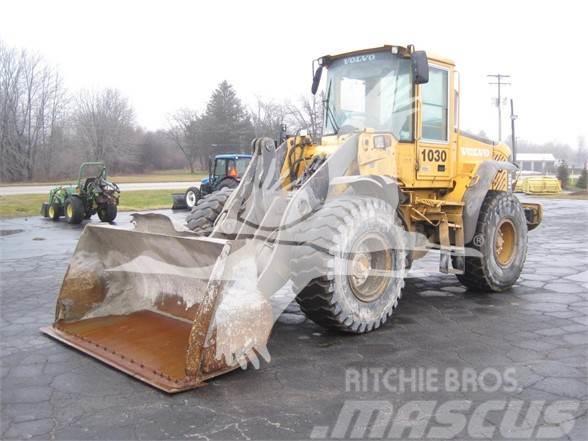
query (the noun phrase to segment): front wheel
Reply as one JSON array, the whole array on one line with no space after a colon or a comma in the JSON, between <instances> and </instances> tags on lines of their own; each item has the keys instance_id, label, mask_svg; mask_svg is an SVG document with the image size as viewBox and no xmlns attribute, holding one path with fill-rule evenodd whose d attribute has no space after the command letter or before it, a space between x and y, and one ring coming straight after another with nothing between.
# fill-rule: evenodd
<instances>
[{"instance_id":1,"label":"front wheel","mask_svg":"<svg viewBox=\"0 0 588 441\"><path fill-rule=\"evenodd\" d=\"M48 216L51 220L56 221L59 219L60 215L61 208L60 204L54 202L49 205L48 210Z\"/></svg>"},{"instance_id":2,"label":"front wheel","mask_svg":"<svg viewBox=\"0 0 588 441\"><path fill-rule=\"evenodd\" d=\"M200 190L196 187L191 187L186 190L186 191L184 195L185 205L186 203L187 208L192 209L197 203L201 196Z\"/></svg>"},{"instance_id":3,"label":"front wheel","mask_svg":"<svg viewBox=\"0 0 588 441\"><path fill-rule=\"evenodd\" d=\"M511 288L518 279L524 266L527 250L527 226L524 211L518 199L512 193L504 192L489 191L482 206L479 216L475 235L471 243L467 246L469 255L465 260L465 273L457 276L461 283L472 290L500 292Z\"/></svg>"},{"instance_id":4,"label":"front wheel","mask_svg":"<svg viewBox=\"0 0 588 441\"><path fill-rule=\"evenodd\" d=\"M116 218L117 214L117 206L114 204L106 204L98 207L97 212L99 218L102 222L106 222L110 223Z\"/></svg>"},{"instance_id":5,"label":"front wheel","mask_svg":"<svg viewBox=\"0 0 588 441\"><path fill-rule=\"evenodd\" d=\"M401 296L406 266L405 232L395 211L389 204L379 199L348 196L329 202L308 221L301 224L295 241L302 244L295 246L291 260L293 287L298 294L296 299L305 315L321 326L353 333L364 333L378 328L386 322L396 307Z\"/></svg>"}]
</instances>

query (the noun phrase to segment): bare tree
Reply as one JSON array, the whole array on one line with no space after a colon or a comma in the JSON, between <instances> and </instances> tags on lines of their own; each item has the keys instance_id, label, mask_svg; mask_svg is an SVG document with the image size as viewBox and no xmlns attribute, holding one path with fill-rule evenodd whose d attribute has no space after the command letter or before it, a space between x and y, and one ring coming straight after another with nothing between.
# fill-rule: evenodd
<instances>
[{"instance_id":1,"label":"bare tree","mask_svg":"<svg viewBox=\"0 0 588 441\"><path fill-rule=\"evenodd\" d=\"M299 101L299 105L287 104L287 117L290 122L290 127L296 131L305 129L312 138L316 140L322 136L323 122L323 116L324 112L323 105L323 97L321 96L312 95L311 97L305 96L301 97Z\"/></svg>"},{"instance_id":2,"label":"bare tree","mask_svg":"<svg viewBox=\"0 0 588 441\"><path fill-rule=\"evenodd\" d=\"M277 139L280 135L282 125L288 123L288 118L290 110L289 106L271 101L266 101L258 97L257 99L256 108L250 111L255 134L256 137L268 137Z\"/></svg>"},{"instance_id":3,"label":"bare tree","mask_svg":"<svg viewBox=\"0 0 588 441\"><path fill-rule=\"evenodd\" d=\"M0 42L0 152L2 159L0 170L0 180L31 180L38 168L41 153L50 152L56 145L49 140L61 121L66 104L65 91L58 73L37 55L31 55L24 51L19 51L7 47Z\"/></svg>"},{"instance_id":4,"label":"bare tree","mask_svg":"<svg viewBox=\"0 0 588 441\"><path fill-rule=\"evenodd\" d=\"M195 111L188 109L181 109L169 117L169 128L168 135L184 156L189 167L191 173L195 173L195 167L197 160L200 169L206 168L207 153L203 147L202 140L202 119Z\"/></svg>"},{"instance_id":5,"label":"bare tree","mask_svg":"<svg viewBox=\"0 0 588 441\"><path fill-rule=\"evenodd\" d=\"M91 160L107 161L110 165L122 162L134 153L134 112L127 99L116 89L106 89L99 91L82 91L77 98L74 120L76 131L80 139L90 151Z\"/></svg>"}]
</instances>

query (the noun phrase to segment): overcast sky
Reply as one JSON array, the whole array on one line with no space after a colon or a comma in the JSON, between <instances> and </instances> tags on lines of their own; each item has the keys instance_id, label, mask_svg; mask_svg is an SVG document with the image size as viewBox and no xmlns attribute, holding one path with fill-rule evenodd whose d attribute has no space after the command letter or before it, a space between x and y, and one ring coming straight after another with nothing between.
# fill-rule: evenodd
<instances>
[{"instance_id":1,"label":"overcast sky","mask_svg":"<svg viewBox=\"0 0 588 441\"><path fill-rule=\"evenodd\" d=\"M168 114L183 106L202 110L211 92L220 80L226 79L233 84L246 104L254 104L256 96L281 100L295 100L310 89L312 59L322 55L387 44L413 44L417 47L455 60L462 77L462 126L476 131L482 129L492 136L497 134L497 112L491 101L495 89L488 85L486 74L499 72L512 75L512 86L506 88L506 96L514 98L518 119L517 136L537 142L562 141L575 145L578 135L588 136L588 89L586 77L588 67L586 23L587 12L581 1L415 1L267 1L170 1L152 2L94 1L37 1L15 0L3 2L0 13L0 38L6 45L31 49L59 68L69 89L116 87L128 96L136 112L137 122L147 129L165 128ZM509 136L510 121L505 117L503 135Z\"/></svg>"}]
</instances>

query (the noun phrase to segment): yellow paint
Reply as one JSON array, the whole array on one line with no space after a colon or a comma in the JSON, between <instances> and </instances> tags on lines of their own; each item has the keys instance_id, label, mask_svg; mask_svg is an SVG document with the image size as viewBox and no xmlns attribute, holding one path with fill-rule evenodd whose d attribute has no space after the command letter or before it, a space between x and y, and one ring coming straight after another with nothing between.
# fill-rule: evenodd
<instances>
[{"instance_id":1,"label":"yellow paint","mask_svg":"<svg viewBox=\"0 0 588 441\"><path fill-rule=\"evenodd\" d=\"M526 177L522 177L517 180L515 191L519 192L523 192L527 194L557 194L562 192L560 180L553 176L528 176Z\"/></svg>"},{"instance_id":2,"label":"yellow paint","mask_svg":"<svg viewBox=\"0 0 588 441\"><path fill-rule=\"evenodd\" d=\"M462 133L459 127L459 85L453 61L442 58L429 56L429 65L448 71L448 101L447 122L448 128L447 141L435 142L422 139L421 85L414 86L413 123L414 140L410 142L398 142L391 134L374 132L371 128L359 133L356 165L350 168L351 174L385 176L395 179L403 192L407 194L410 202L400 208L410 229L414 229L417 222L433 226L445 222L456 233L452 237L464 236L461 230L464 195L469 186L475 184L478 169L483 162L491 160L508 161L512 153L507 145L490 143ZM282 173L287 188L290 181L290 163L299 160L303 150L306 165L316 155L330 155L352 135L324 136L319 143L312 143L308 138L299 136L289 139L287 157L291 157L293 161L285 161ZM506 192L510 184L507 172L502 170L494 179L491 189ZM300 177L303 167L299 167L295 174Z\"/></svg>"}]
</instances>

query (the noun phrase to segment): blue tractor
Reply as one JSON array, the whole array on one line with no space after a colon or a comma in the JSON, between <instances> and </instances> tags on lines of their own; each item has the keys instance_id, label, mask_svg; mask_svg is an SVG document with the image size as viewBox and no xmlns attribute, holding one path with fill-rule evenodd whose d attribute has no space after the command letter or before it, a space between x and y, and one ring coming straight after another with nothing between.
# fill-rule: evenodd
<instances>
[{"instance_id":1,"label":"blue tractor","mask_svg":"<svg viewBox=\"0 0 588 441\"><path fill-rule=\"evenodd\" d=\"M219 154L214 157L214 161L211 160L209 166L209 176L202 179L199 186L191 186L183 193L172 194L173 200L173 204L172 209L191 209L196 205L199 199L211 193L227 188L233 188L237 187L243 174L247 168L251 159L251 154Z\"/></svg>"}]
</instances>

